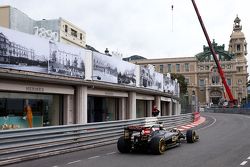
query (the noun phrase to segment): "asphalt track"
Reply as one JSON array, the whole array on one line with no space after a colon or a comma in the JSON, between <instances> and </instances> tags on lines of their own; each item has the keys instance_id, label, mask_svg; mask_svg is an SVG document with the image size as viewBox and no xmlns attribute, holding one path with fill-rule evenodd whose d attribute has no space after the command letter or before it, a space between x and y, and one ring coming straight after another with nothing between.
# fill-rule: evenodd
<instances>
[{"instance_id":1,"label":"asphalt track","mask_svg":"<svg viewBox=\"0 0 250 167\"><path fill-rule=\"evenodd\" d=\"M115 144L102 147L70 153L43 158L10 165L7 167L244 167L250 167L250 116L234 114L206 113L202 113L202 116L206 118L205 122L195 127L200 137L200 141L193 144L182 143L180 147L173 148L166 151L164 155L154 155L138 153L124 154L119 153Z\"/></svg>"}]
</instances>

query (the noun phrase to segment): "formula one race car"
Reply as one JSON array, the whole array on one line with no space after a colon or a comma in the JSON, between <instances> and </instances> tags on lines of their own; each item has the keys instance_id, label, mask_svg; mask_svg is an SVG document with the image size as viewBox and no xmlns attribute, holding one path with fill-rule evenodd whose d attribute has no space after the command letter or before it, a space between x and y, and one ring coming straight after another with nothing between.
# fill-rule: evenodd
<instances>
[{"instance_id":1,"label":"formula one race car","mask_svg":"<svg viewBox=\"0 0 250 167\"><path fill-rule=\"evenodd\" d=\"M187 130L186 134L184 134L180 131L176 129L166 130L163 126L162 124L154 124L156 125L146 126L137 125L133 126L128 126L124 128L124 135L119 138L117 143L117 147L120 153L128 153L132 151L138 151L149 152L153 154L163 154L166 150L166 149L180 145L182 140L186 140L188 144L189 143L193 143L197 141L198 141L199 137L194 130Z\"/></svg>"}]
</instances>

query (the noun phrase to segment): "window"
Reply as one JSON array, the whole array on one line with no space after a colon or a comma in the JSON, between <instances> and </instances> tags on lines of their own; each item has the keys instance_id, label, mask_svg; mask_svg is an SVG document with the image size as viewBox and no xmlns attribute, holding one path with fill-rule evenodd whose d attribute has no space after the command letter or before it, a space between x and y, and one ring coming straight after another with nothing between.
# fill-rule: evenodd
<instances>
[{"instance_id":1,"label":"window","mask_svg":"<svg viewBox=\"0 0 250 167\"><path fill-rule=\"evenodd\" d=\"M163 73L163 65L160 65L160 73Z\"/></svg>"},{"instance_id":2,"label":"window","mask_svg":"<svg viewBox=\"0 0 250 167\"><path fill-rule=\"evenodd\" d=\"M185 72L189 72L189 63L185 63Z\"/></svg>"},{"instance_id":3,"label":"window","mask_svg":"<svg viewBox=\"0 0 250 167\"><path fill-rule=\"evenodd\" d=\"M77 37L77 31L73 29L71 29L71 35L75 37Z\"/></svg>"},{"instance_id":4,"label":"window","mask_svg":"<svg viewBox=\"0 0 250 167\"><path fill-rule=\"evenodd\" d=\"M82 33L80 33L80 40L82 40Z\"/></svg>"},{"instance_id":5,"label":"window","mask_svg":"<svg viewBox=\"0 0 250 167\"><path fill-rule=\"evenodd\" d=\"M221 61L224 61L225 60L225 56L223 55L221 55L220 58Z\"/></svg>"},{"instance_id":6,"label":"window","mask_svg":"<svg viewBox=\"0 0 250 167\"><path fill-rule=\"evenodd\" d=\"M240 51L241 49L240 44L237 44L237 51Z\"/></svg>"},{"instance_id":7,"label":"window","mask_svg":"<svg viewBox=\"0 0 250 167\"><path fill-rule=\"evenodd\" d=\"M230 87L231 85L231 79L229 78L227 78L227 83Z\"/></svg>"},{"instance_id":8,"label":"window","mask_svg":"<svg viewBox=\"0 0 250 167\"><path fill-rule=\"evenodd\" d=\"M213 61L214 60L213 55L210 55L210 61Z\"/></svg>"},{"instance_id":9,"label":"window","mask_svg":"<svg viewBox=\"0 0 250 167\"><path fill-rule=\"evenodd\" d=\"M9 129L23 128L27 128L28 126L27 121L23 119L22 119L24 112L25 105L28 103L31 107L33 116L33 126L36 127L56 125L59 125L61 121L62 120L60 116L62 114L62 110L58 107L62 105L62 100L61 102L62 97L58 95L48 95L38 94L18 93L14 93L0 92L0 121L13 126L9 127L5 127Z\"/></svg>"},{"instance_id":10,"label":"window","mask_svg":"<svg viewBox=\"0 0 250 167\"><path fill-rule=\"evenodd\" d=\"M189 78L185 78L185 82L186 82L188 86L189 84Z\"/></svg>"},{"instance_id":11,"label":"window","mask_svg":"<svg viewBox=\"0 0 250 167\"><path fill-rule=\"evenodd\" d=\"M243 67L237 67L237 70L238 72L242 72L243 71Z\"/></svg>"},{"instance_id":12,"label":"window","mask_svg":"<svg viewBox=\"0 0 250 167\"><path fill-rule=\"evenodd\" d=\"M176 72L180 72L180 64L176 64Z\"/></svg>"},{"instance_id":13,"label":"window","mask_svg":"<svg viewBox=\"0 0 250 167\"><path fill-rule=\"evenodd\" d=\"M220 79L218 75L214 75L213 77L212 75L212 84L214 85L218 85L220 83Z\"/></svg>"},{"instance_id":14,"label":"window","mask_svg":"<svg viewBox=\"0 0 250 167\"><path fill-rule=\"evenodd\" d=\"M205 85L205 80L204 79L200 79L199 82L199 86L204 87Z\"/></svg>"},{"instance_id":15,"label":"window","mask_svg":"<svg viewBox=\"0 0 250 167\"><path fill-rule=\"evenodd\" d=\"M66 34L68 31L68 27L69 26L65 25L65 30Z\"/></svg>"},{"instance_id":16,"label":"window","mask_svg":"<svg viewBox=\"0 0 250 167\"><path fill-rule=\"evenodd\" d=\"M240 78L238 81L238 84L242 84L242 80Z\"/></svg>"},{"instance_id":17,"label":"window","mask_svg":"<svg viewBox=\"0 0 250 167\"><path fill-rule=\"evenodd\" d=\"M168 64L168 72L171 72L172 64Z\"/></svg>"}]
</instances>

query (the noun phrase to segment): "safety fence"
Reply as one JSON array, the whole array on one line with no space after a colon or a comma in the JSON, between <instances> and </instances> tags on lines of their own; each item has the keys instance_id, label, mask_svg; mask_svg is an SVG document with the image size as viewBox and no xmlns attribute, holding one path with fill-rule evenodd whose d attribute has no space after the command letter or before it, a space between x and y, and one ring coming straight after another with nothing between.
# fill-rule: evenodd
<instances>
[{"instance_id":1,"label":"safety fence","mask_svg":"<svg viewBox=\"0 0 250 167\"><path fill-rule=\"evenodd\" d=\"M170 129L179 126L187 124L194 121L194 116L192 113L175 116L151 117L142 118L131 120L124 120L104 122L83 124L68 125L25 129L12 130L0 131L0 165L4 165L27 160L59 154L101 146L115 143L119 137L123 134L123 129L127 126L133 124L142 125L153 124L157 122L162 122L166 127Z\"/></svg>"},{"instance_id":2,"label":"safety fence","mask_svg":"<svg viewBox=\"0 0 250 167\"><path fill-rule=\"evenodd\" d=\"M204 112L205 111L206 112L221 113L237 114L241 114L250 115L250 109L248 108L205 108Z\"/></svg>"}]
</instances>

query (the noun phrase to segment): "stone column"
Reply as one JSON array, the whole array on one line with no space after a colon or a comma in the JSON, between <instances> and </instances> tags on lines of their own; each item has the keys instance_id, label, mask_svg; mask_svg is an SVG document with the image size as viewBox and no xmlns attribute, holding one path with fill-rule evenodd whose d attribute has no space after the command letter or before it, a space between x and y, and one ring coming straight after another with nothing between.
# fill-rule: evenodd
<instances>
[{"instance_id":1,"label":"stone column","mask_svg":"<svg viewBox=\"0 0 250 167\"><path fill-rule=\"evenodd\" d=\"M178 113L176 114L180 115L181 113L181 104L182 103L178 102Z\"/></svg>"},{"instance_id":2,"label":"stone column","mask_svg":"<svg viewBox=\"0 0 250 167\"><path fill-rule=\"evenodd\" d=\"M63 106L64 104L63 110L64 114L63 115L63 120L64 118L63 123L65 125L74 124L74 99L73 95L64 95L63 98L64 101Z\"/></svg>"},{"instance_id":3,"label":"stone column","mask_svg":"<svg viewBox=\"0 0 250 167\"><path fill-rule=\"evenodd\" d=\"M147 117L152 117L152 109L153 105L152 107L152 102L153 101L149 100L145 102L147 102Z\"/></svg>"},{"instance_id":4,"label":"stone column","mask_svg":"<svg viewBox=\"0 0 250 167\"><path fill-rule=\"evenodd\" d=\"M128 97L128 105L129 119L136 119L136 92L129 92Z\"/></svg>"},{"instance_id":5,"label":"stone column","mask_svg":"<svg viewBox=\"0 0 250 167\"><path fill-rule=\"evenodd\" d=\"M76 91L76 115L75 113L76 120L76 124L86 124L87 122L87 87L85 86L77 86Z\"/></svg>"},{"instance_id":6,"label":"stone column","mask_svg":"<svg viewBox=\"0 0 250 167\"><path fill-rule=\"evenodd\" d=\"M126 98L123 97L119 99L119 116L120 114L119 119L123 120L127 119L127 115L126 111L127 113L126 102Z\"/></svg>"},{"instance_id":7,"label":"stone column","mask_svg":"<svg viewBox=\"0 0 250 167\"><path fill-rule=\"evenodd\" d=\"M172 110L173 106L173 102L172 99L169 103L169 114L167 115L172 116L173 111Z\"/></svg>"},{"instance_id":8,"label":"stone column","mask_svg":"<svg viewBox=\"0 0 250 167\"><path fill-rule=\"evenodd\" d=\"M162 111L161 106L161 97L159 96L155 96L155 100L154 105L156 105L156 106L160 111L159 116L161 116L161 109Z\"/></svg>"}]
</instances>

